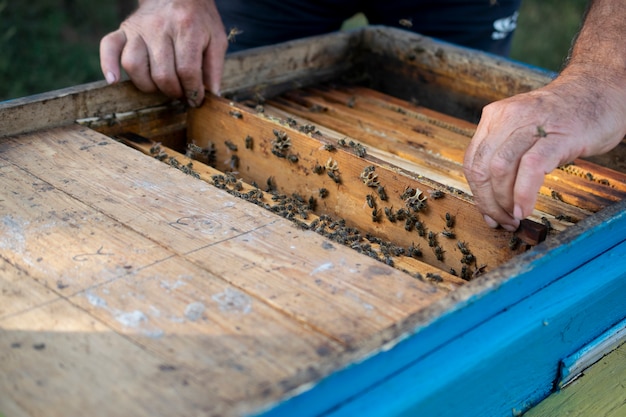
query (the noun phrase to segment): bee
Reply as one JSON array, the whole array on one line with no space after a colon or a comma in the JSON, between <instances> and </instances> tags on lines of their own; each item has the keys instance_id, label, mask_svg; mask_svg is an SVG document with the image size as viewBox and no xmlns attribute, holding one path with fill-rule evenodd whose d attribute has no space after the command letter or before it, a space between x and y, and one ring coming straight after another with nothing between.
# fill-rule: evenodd
<instances>
[{"instance_id":1,"label":"bee","mask_svg":"<svg viewBox=\"0 0 626 417\"><path fill-rule=\"evenodd\" d=\"M554 190L552 190L551 193L551 197L556 200L561 201L563 201L562 195L558 192Z\"/></svg>"},{"instance_id":2,"label":"bee","mask_svg":"<svg viewBox=\"0 0 626 417\"><path fill-rule=\"evenodd\" d=\"M514 251L518 249L521 242L521 240L518 236L514 235L509 239L508 246L511 251Z\"/></svg>"},{"instance_id":3,"label":"bee","mask_svg":"<svg viewBox=\"0 0 626 417\"><path fill-rule=\"evenodd\" d=\"M346 107L353 108L355 104L356 98L357 97L353 96L349 98L346 104L348 106Z\"/></svg>"},{"instance_id":4,"label":"bee","mask_svg":"<svg viewBox=\"0 0 626 417\"><path fill-rule=\"evenodd\" d=\"M542 223L546 226L547 230L549 231L553 230L553 228L549 220L544 216L542 216L541 219Z\"/></svg>"},{"instance_id":5,"label":"bee","mask_svg":"<svg viewBox=\"0 0 626 417\"><path fill-rule=\"evenodd\" d=\"M229 110L229 115L230 115L235 118L240 119L244 118L243 117L243 115L240 111L236 110L231 110L230 112Z\"/></svg>"},{"instance_id":6,"label":"bee","mask_svg":"<svg viewBox=\"0 0 626 417\"><path fill-rule=\"evenodd\" d=\"M252 150L253 148L253 138L249 135L247 135L244 140L246 150L247 149Z\"/></svg>"},{"instance_id":7,"label":"bee","mask_svg":"<svg viewBox=\"0 0 626 417\"><path fill-rule=\"evenodd\" d=\"M385 263L389 266L394 266L394 262L392 258L390 256L386 256L384 260Z\"/></svg>"},{"instance_id":8,"label":"bee","mask_svg":"<svg viewBox=\"0 0 626 417\"><path fill-rule=\"evenodd\" d=\"M420 237L425 237L426 235L426 230L422 222L418 220L416 220L414 226Z\"/></svg>"},{"instance_id":9,"label":"bee","mask_svg":"<svg viewBox=\"0 0 626 417\"><path fill-rule=\"evenodd\" d=\"M231 170L237 170L239 167L240 160L238 156L236 155L232 155L230 159L230 163L229 163Z\"/></svg>"},{"instance_id":10,"label":"bee","mask_svg":"<svg viewBox=\"0 0 626 417\"><path fill-rule=\"evenodd\" d=\"M432 199L435 200L439 199L444 197L444 193L442 191L438 190L430 190L429 192Z\"/></svg>"},{"instance_id":11,"label":"bee","mask_svg":"<svg viewBox=\"0 0 626 417\"><path fill-rule=\"evenodd\" d=\"M447 230L445 230L440 233L445 237L449 239L454 239L456 238L456 234L454 232Z\"/></svg>"},{"instance_id":12,"label":"bee","mask_svg":"<svg viewBox=\"0 0 626 417\"><path fill-rule=\"evenodd\" d=\"M376 188L377 188L377 192L379 197L381 201L387 201L388 199L388 197L385 191L385 187L379 184Z\"/></svg>"},{"instance_id":13,"label":"bee","mask_svg":"<svg viewBox=\"0 0 626 417\"><path fill-rule=\"evenodd\" d=\"M444 255L445 251L438 245L434 247L434 252L436 256L436 259L440 261L444 261Z\"/></svg>"},{"instance_id":14,"label":"bee","mask_svg":"<svg viewBox=\"0 0 626 417\"><path fill-rule=\"evenodd\" d=\"M458 275L457 271L453 268L450 268L449 273L454 276L458 276Z\"/></svg>"},{"instance_id":15,"label":"bee","mask_svg":"<svg viewBox=\"0 0 626 417\"><path fill-rule=\"evenodd\" d=\"M272 192L276 190L276 185L273 177L271 176L267 178L266 183L267 186L266 191L268 192ZM275 196L273 196L272 199L276 198L280 198L281 197Z\"/></svg>"},{"instance_id":16,"label":"bee","mask_svg":"<svg viewBox=\"0 0 626 417\"><path fill-rule=\"evenodd\" d=\"M570 216L564 214L560 214L555 217L557 219L555 220L570 222L570 223L574 223L577 221Z\"/></svg>"},{"instance_id":17,"label":"bee","mask_svg":"<svg viewBox=\"0 0 626 417\"><path fill-rule=\"evenodd\" d=\"M338 143L338 145L343 147L347 146L346 139L344 138L340 138L342 139L339 139L337 143Z\"/></svg>"},{"instance_id":18,"label":"bee","mask_svg":"<svg viewBox=\"0 0 626 417\"><path fill-rule=\"evenodd\" d=\"M294 154L289 154L287 157L288 160L293 163L297 163L299 160L298 156Z\"/></svg>"},{"instance_id":19,"label":"bee","mask_svg":"<svg viewBox=\"0 0 626 417\"><path fill-rule=\"evenodd\" d=\"M235 144L231 141L230 140L226 140L224 143L229 150L233 151L237 151L238 149L237 145Z\"/></svg>"},{"instance_id":20,"label":"bee","mask_svg":"<svg viewBox=\"0 0 626 417\"><path fill-rule=\"evenodd\" d=\"M416 246L412 243L407 249L406 254L407 252L407 256L414 258L418 258L423 256L422 252L419 246L420 245Z\"/></svg>"},{"instance_id":21,"label":"bee","mask_svg":"<svg viewBox=\"0 0 626 417\"><path fill-rule=\"evenodd\" d=\"M318 191L319 197L323 199L327 197L329 193L327 189L325 188L320 188Z\"/></svg>"},{"instance_id":22,"label":"bee","mask_svg":"<svg viewBox=\"0 0 626 417\"><path fill-rule=\"evenodd\" d=\"M356 155L362 158L366 156L367 152L365 147L362 145L357 143L353 148L355 152Z\"/></svg>"},{"instance_id":23,"label":"bee","mask_svg":"<svg viewBox=\"0 0 626 417\"><path fill-rule=\"evenodd\" d=\"M379 210L375 208L372 211L371 217L373 222L375 223L379 223L380 221L380 210Z\"/></svg>"},{"instance_id":24,"label":"bee","mask_svg":"<svg viewBox=\"0 0 626 417\"><path fill-rule=\"evenodd\" d=\"M341 179L338 172L337 172L333 170L329 170L328 172L327 170L327 175L337 184L341 184Z\"/></svg>"},{"instance_id":25,"label":"bee","mask_svg":"<svg viewBox=\"0 0 626 417\"><path fill-rule=\"evenodd\" d=\"M243 188L243 184L241 180L239 180L233 185L233 189L236 191L241 191Z\"/></svg>"},{"instance_id":26,"label":"bee","mask_svg":"<svg viewBox=\"0 0 626 417\"><path fill-rule=\"evenodd\" d=\"M387 207L385 207L384 210L385 215L390 222L395 223L396 221L396 217L394 213L393 212L393 208Z\"/></svg>"},{"instance_id":27,"label":"bee","mask_svg":"<svg viewBox=\"0 0 626 417\"><path fill-rule=\"evenodd\" d=\"M588 172L585 174L585 178L590 181L593 181L594 179L594 177L592 173Z\"/></svg>"},{"instance_id":28,"label":"bee","mask_svg":"<svg viewBox=\"0 0 626 417\"><path fill-rule=\"evenodd\" d=\"M319 175L323 174L323 173L325 169L324 167L316 163L316 164L313 169L313 172Z\"/></svg>"},{"instance_id":29,"label":"bee","mask_svg":"<svg viewBox=\"0 0 626 417\"><path fill-rule=\"evenodd\" d=\"M415 224L415 218L411 216L407 216L406 218L404 227L407 232L410 232L413 228ZM399 220L399 216L397 214L397 216ZM400 211L401 210L397 211L400 212Z\"/></svg>"},{"instance_id":30,"label":"bee","mask_svg":"<svg viewBox=\"0 0 626 417\"><path fill-rule=\"evenodd\" d=\"M466 243L461 241L457 241L457 246L462 254L465 255L470 254L470 252L468 248Z\"/></svg>"},{"instance_id":31,"label":"bee","mask_svg":"<svg viewBox=\"0 0 626 417\"><path fill-rule=\"evenodd\" d=\"M437 244L436 234L431 231L429 231L428 234L428 243L430 247L434 247L438 245Z\"/></svg>"},{"instance_id":32,"label":"bee","mask_svg":"<svg viewBox=\"0 0 626 417\"><path fill-rule=\"evenodd\" d=\"M295 128L297 125L297 121L291 117L287 117L286 122L287 120L287 123L290 127Z\"/></svg>"},{"instance_id":33,"label":"bee","mask_svg":"<svg viewBox=\"0 0 626 417\"><path fill-rule=\"evenodd\" d=\"M446 227L449 228L449 229L454 227L455 223L455 216L451 215L450 213L446 212L445 215L446 223Z\"/></svg>"},{"instance_id":34,"label":"bee","mask_svg":"<svg viewBox=\"0 0 626 417\"><path fill-rule=\"evenodd\" d=\"M265 111L264 106L260 104L259 104L255 106L255 111L258 113L264 113Z\"/></svg>"},{"instance_id":35,"label":"bee","mask_svg":"<svg viewBox=\"0 0 626 417\"><path fill-rule=\"evenodd\" d=\"M467 266L468 265L463 265L461 270L461 274L460 277L465 280L468 281L470 281L471 277L471 275Z\"/></svg>"},{"instance_id":36,"label":"bee","mask_svg":"<svg viewBox=\"0 0 626 417\"><path fill-rule=\"evenodd\" d=\"M410 28L413 26L412 19L410 18L403 18L399 20L399 24L404 27L409 28Z\"/></svg>"},{"instance_id":37,"label":"bee","mask_svg":"<svg viewBox=\"0 0 626 417\"><path fill-rule=\"evenodd\" d=\"M537 132L535 136L535 137L539 137L544 138L548 135L543 126L539 125L536 126Z\"/></svg>"},{"instance_id":38,"label":"bee","mask_svg":"<svg viewBox=\"0 0 626 417\"><path fill-rule=\"evenodd\" d=\"M312 211L315 211L317 207L317 200L312 196L310 196L308 200L308 209Z\"/></svg>"},{"instance_id":39,"label":"bee","mask_svg":"<svg viewBox=\"0 0 626 417\"><path fill-rule=\"evenodd\" d=\"M366 201L367 205L371 208L375 208L376 206L375 200L373 196L371 194L367 194L369 195L366 195Z\"/></svg>"},{"instance_id":40,"label":"bee","mask_svg":"<svg viewBox=\"0 0 626 417\"><path fill-rule=\"evenodd\" d=\"M332 144L325 144L323 147L323 149L329 152L333 152L336 151L336 146Z\"/></svg>"},{"instance_id":41,"label":"bee","mask_svg":"<svg viewBox=\"0 0 626 417\"><path fill-rule=\"evenodd\" d=\"M227 36L227 41L230 43L235 43L236 41L236 36L241 34L244 32L236 27L234 27L232 28L231 28Z\"/></svg>"},{"instance_id":42,"label":"bee","mask_svg":"<svg viewBox=\"0 0 626 417\"><path fill-rule=\"evenodd\" d=\"M461 260L461 263L468 265L469 265L475 262L476 259L474 255L470 253L468 253L464 255Z\"/></svg>"},{"instance_id":43,"label":"bee","mask_svg":"<svg viewBox=\"0 0 626 417\"><path fill-rule=\"evenodd\" d=\"M443 278L440 275L436 273L429 272L426 274L426 278L435 282L439 282L437 283L443 282Z\"/></svg>"},{"instance_id":44,"label":"bee","mask_svg":"<svg viewBox=\"0 0 626 417\"><path fill-rule=\"evenodd\" d=\"M151 155L156 155L160 153L161 151L161 144L159 141L158 143L154 143L150 148L149 151ZM189 143L188 146L194 144ZM194 146L196 146L195 144Z\"/></svg>"},{"instance_id":45,"label":"bee","mask_svg":"<svg viewBox=\"0 0 626 417\"><path fill-rule=\"evenodd\" d=\"M306 125L301 125L299 128L300 131L307 134L312 133L316 131L316 127L314 125L310 124L304 124Z\"/></svg>"}]
</instances>

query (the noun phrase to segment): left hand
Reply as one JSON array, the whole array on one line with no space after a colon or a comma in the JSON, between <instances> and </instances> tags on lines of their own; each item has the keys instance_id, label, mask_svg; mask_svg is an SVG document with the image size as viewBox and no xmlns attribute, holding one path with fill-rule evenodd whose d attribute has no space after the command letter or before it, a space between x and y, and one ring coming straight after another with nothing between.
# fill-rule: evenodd
<instances>
[{"instance_id":1,"label":"left hand","mask_svg":"<svg viewBox=\"0 0 626 417\"><path fill-rule=\"evenodd\" d=\"M464 171L478 207L490 227L501 225L508 230L516 230L521 220L531 214L545 175L559 166L577 158L604 153L616 146L626 135L626 90L624 80L598 79L592 76L594 68L583 70L579 68L567 71L545 87L489 104L485 107L475 134L465 154Z\"/></svg>"}]
</instances>

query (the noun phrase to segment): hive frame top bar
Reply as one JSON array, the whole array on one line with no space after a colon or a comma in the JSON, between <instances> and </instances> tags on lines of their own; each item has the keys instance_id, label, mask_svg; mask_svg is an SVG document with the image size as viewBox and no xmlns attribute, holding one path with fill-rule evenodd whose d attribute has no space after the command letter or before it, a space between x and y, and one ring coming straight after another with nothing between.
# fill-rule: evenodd
<instances>
[{"instance_id":1,"label":"hive frame top bar","mask_svg":"<svg viewBox=\"0 0 626 417\"><path fill-rule=\"evenodd\" d=\"M474 78L480 75L480 88L449 85L447 89L472 97L472 104L479 106L491 101L540 87L549 81L554 74L505 59L449 44L403 30L377 26L370 26L352 31L340 32L287 42L279 45L258 48L231 54L226 58L221 90L226 95L237 97L263 92L267 94L278 93L294 87L331 79L354 70L370 63L388 63L391 68L402 68L402 77L430 77L429 83L438 84L441 79L457 79L459 74L470 74ZM120 113L132 112L172 102L160 93L149 94L141 93L128 80L109 87L103 80L0 103L0 137L69 124L79 119L104 117ZM437 50L445 50L445 65L442 65L441 53ZM477 67L483 69L476 74ZM416 86L424 86L416 82Z\"/></svg>"}]
</instances>

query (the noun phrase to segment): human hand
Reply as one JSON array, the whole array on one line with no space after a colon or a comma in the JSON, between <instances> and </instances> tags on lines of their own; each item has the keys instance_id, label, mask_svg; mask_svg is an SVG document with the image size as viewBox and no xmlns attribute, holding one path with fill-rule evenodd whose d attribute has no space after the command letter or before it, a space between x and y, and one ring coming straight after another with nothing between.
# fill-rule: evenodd
<instances>
[{"instance_id":1,"label":"human hand","mask_svg":"<svg viewBox=\"0 0 626 417\"><path fill-rule=\"evenodd\" d=\"M531 214L545 175L561 165L578 158L607 152L618 144L626 133L626 84L623 79L599 78L592 76L594 69L573 68L567 70L545 87L489 104L484 109L475 134L465 154L464 171L477 205L489 226L494 227L501 225L508 230L516 230L521 220Z\"/></svg>"},{"instance_id":2,"label":"human hand","mask_svg":"<svg viewBox=\"0 0 626 417\"><path fill-rule=\"evenodd\" d=\"M100 55L101 67L107 81L111 84L120 80L120 62L132 81L142 92L154 92L159 90L171 98L185 98L192 107L200 106L204 98L205 88L209 88L214 94L219 94L225 52L228 46L227 37L220 16L213 0L142 0L137 11L121 24L119 29L105 36L100 42Z\"/></svg>"}]
</instances>

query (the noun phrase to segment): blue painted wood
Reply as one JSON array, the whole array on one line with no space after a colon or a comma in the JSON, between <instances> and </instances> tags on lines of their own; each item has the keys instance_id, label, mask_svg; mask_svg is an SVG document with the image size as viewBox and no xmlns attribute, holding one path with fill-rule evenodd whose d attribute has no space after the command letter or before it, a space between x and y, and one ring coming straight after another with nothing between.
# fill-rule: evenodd
<instances>
[{"instance_id":1,"label":"blue painted wood","mask_svg":"<svg viewBox=\"0 0 626 417\"><path fill-rule=\"evenodd\" d=\"M623 243L523 301L432 353L407 369L366 392L329 415L334 417L353 416L465 416L507 416L526 410L547 396L552 390L558 373L559 360L626 316L625 296L626 292L626 243Z\"/></svg>"},{"instance_id":2,"label":"blue painted wood","mask_svg":"<svg viewBox=\"0 0 626 417\"><path fill-rule=\"evenodd\" d=\"M557 383L557 387L559 390L576 378L586 369L598 361L603 357L619 347L622 343L626 342L626 318L586 345L582 348L567 357L562 359L560 365L559 379ZM624 296L626 304L626 293Z\"/></svg>"},{"instance_id":3,"label":"blue painted wood","mask_svg":"<svg viewBox=\"0 0 626 417\"><path fill-rule=\"evenodd\" d=\"M430 360L444 350L452 357L460 357L470 365L472 357L466 358L466 349L458 341L465 335L493 321L524 300L531 299L562 277L626 239L626 211L621 203L605 210L601 221L591 218L563 233L562 239L551 244L540 245L500 269L499 273L511 278L494 280L483 287L481 292L473 294L469 285L469 296L460 295L456 305L431 323L426 323L401 337L391 349L373 353L358 363L353 364L327 377L308 390L273 406L262 416L314 416L324 414L364 393L367 389L393 379L395 375L407 371L412 366L431 366L433 371L439 367ZM520 398L525 398L532 402L546 395L556 377L556 370L551 369L533 379L534 392L526 396L521 396L521 391L510 389ZM456 382L457 371L445 368L448 372L436 371L438 379ZM522 332L516 327L524 324L506 315L512 321L510 325L514 332ZM389 391L380 395L384 398L401 396ZM485 363L485 369L497 369L497 361L492 364ZM587 338L599 334L589 327ZM606 277L611 281L623 282L618 276ZM573 346L571 341L568 348L570 353L580 346ZM558 299L558 295L552 295L553 301ZM561 309L565 309L565 305L557 304ZM552 369L557 363L550 362ZM602 327L600 319L596 325ZM548 380L547 384L537 382ZM391 415L386 409L384 415Z\"/></svg>"}]
</instances>

